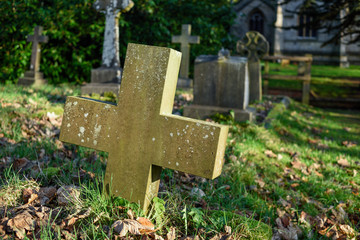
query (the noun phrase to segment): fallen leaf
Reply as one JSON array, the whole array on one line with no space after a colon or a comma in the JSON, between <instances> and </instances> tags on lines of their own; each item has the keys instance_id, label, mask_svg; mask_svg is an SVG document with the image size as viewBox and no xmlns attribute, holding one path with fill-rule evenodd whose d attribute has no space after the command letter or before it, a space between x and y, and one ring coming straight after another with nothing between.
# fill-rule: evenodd
<instances>
[{"instance_id":1,"label":"fallen leaf","mask_svg":"<svg viewBox=\"0 0 360 240\"><path fill-rule=\"evenodd\" d=\"M259 178L254 181L259 184L260 188L263 188L265 185L265 181L264 183L263 179Z\"/></svg>"},{"instance_id":2,"label":"fallen leaf","mask_svg":"<svg viewBox=\"0 0 360 240\"><path fill-rule=\"evenodd\" d=\"M15 170L22 170L27 166L30 161L26 158L24 157L22 158L18 158L14 160L13 166Z\"/></svg>"},{"instance_id":3,"label":"fallen leaf","mask_svg":"<svg viewBox=\"0 0 360 240\"><path fill-rule=\"evenodd\" d=\"M340 166L345 167L350 167L350 165L348 161L344 158L340 157L340 158L337 162Z\"/></svg>"},{"instance_id":4,"label":"fallen leaf","mask_svg":"<svg viewBox=\"0 0 360 240\"><path fill-rule=\"evenodd\" d=\"M277 158L277 155L270 150L265 150L265 152L264 152L267 157L272 158Z\"/></svg>"},{"instance_id":5,"label":"fallen leaf","mask_svg":"<svg viewBox=\"0 0 360 240\"><path fill-rule=\"evenodd\" d=\"M115 233L119 235L119 237L125 237L127 233L133 234L136 235L141 235L140 231L138 230L142 228L142 226L138 221L129 219L124 219L126 220L117 220L116 223L115 221L111 227Z\"/></svg>"},{"instance_id":6,"label":"fallen leaf","mask_svg":"<svg viewBox=\"0 0 360 240\"><path fill-rule=\"evenodd\" d=\"M146 218L142 217L139 217L136 219L145 229L154 230L154 225L151 221Z\"/></svg>"},{"instance_id":7,"label":"fallen leaf","mask_svg":"<svg viewBox=\"0 0 360 240\"><path fill-rule=\"evenodd\" d=\"M293 168L300 170L304 169L305 167L306 169L306 164L303 163L297 160L296 160L292 162L291 163Z\"/></svg>"},{"instance_id":8,"label":"fallen leaf","mask_svg":"<svg viewBox=\"0 0 360 240\"><path fill-rule=\"evenodd\" d=\"M28 211L24 211L8 221L7 226L15 232L17 237L21 239L24 239L26 236L26 230L29 231L31 231L35 229L36 220L33 217Z\"/></svg>"},{"instance_id":9,"label":"fallen leaf","mask_svg":"<svg viewBox=\"0 0 360 240\"><path fill-rule=\"evenodd\" d=\"M354 142L348 141L343 141L342 144L344 146L348 147L348 148L357 146L358 145Z\"/></svg>"},{"instance_id":10,"label":"fallen leaf","mask_svg":"<svg viewBox=\"0 0 360 240\"><path fill-rule=\"evenodd\" d=\"M176 240L177 236L176 235L176 228L174 227L170 227L170 229L166 236L167 238L167 240Z\"/></svg>"}]
</instances>

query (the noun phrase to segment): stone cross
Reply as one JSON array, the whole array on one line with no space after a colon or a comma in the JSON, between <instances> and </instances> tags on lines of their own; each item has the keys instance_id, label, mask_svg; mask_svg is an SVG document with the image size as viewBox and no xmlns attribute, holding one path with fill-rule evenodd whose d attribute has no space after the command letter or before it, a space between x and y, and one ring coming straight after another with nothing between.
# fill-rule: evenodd
<instances>
[{"instance_id":1,"label":"stone cross","mask_svg":"<svg viewBox=\"0 0 360 240\"><path fill-rule=\"evenodd\" d=\"M98 11L104 11L106 17L104 37L102 57L102 65L109 68L112 67L120 67L119 48L119 32L118 19L121 11L128 10L133 6L133 2L130 0L96 0L94 4L94 8Z\"/></svg>"},{"instance_id":2,"label":"stone cross","mask_svg":"<svg viewBox=\"0 0 360 240\"><path fill-rule=\"evenodd\" d=\"M245 37L241 40L237 42L237 50L242 56L246 56L248 59L249 74L250 84L250 95L249 102L260 101L262 98L262 87L261 83L262 83L261 73L260 60L264 55L268 54L269 48L269 44L266 40L265 37L258 32L254 31L251 31L246 33Z\"/></svg>"},{"instance_id":3,"label":"stone cross","mask_svg":"<svg viewBox=\"0 0 360 240\"><path fill-rule=\"evenodd\" d=\"M185 172L208 178L214 178L220 175L223 163L228 127L222 125L190 119L172 114L173 103L181 57L181 53L168 48L157 47L134 44L128 44L122 83L120 90L118 105L114 105L104 102L78 97L68 97L66 101L60 139L63 141L95 149L108 152L109 156L105 177L104 192L126 198L130 201L138 203L146 210L152 198L157 195L159 184L160 174L163 167Z\"/></svg>"},{"instance_id":4,"label":"stone cross","mask_svg":"<svg viewBox=\"0 0 360 240\"><path fill-rule=\"evenodd\" d=\"M200 37L198 36L191 36L191 25L187 24L183 24L182 27L181 35L179 36L172 36L172 42L175 43L181 43L182 61L181 60L180 77L186 79L187 79L189 75L189 71L190 53L190 43L193 44L199 44L200 42Z\"/></svg>"},{"instance_id":5,"label":"stone cross","mask_svg":"<svg viewBox=\"0 0 360 240\"><path fill-rule=\"evenodd\" d=\"M32 51L30 67L30 71L38 72L40 69L40 54L41 52L40 43L47 43L48 41L48 37L46 36L41 35L43 30L44 29L40 26L36 26L34 30L34 35L31 35L27 36L27 40L28 42L32 42Z\"/></svg>"},{"instance_id":6,"label":"stone cross","mask_svg":"<svg viewBox=\"0 0 360 240\"><path fill-rule=\"evenodd\" d=\"M29 35L27 36L27 40L28 42L32 42L32 50L30 66L30 70L25 72L24 76L20 78L19 77L18 84L21 85L42 85L47 83L46 79L44 79L43 75L44 74L40 72L40 58L41 52L40 43L47 43L48 41L48 37L46 36L41 35L42 33L43 28L40 26L36 26L34 30L34 35Z\"/></svg>"}]
</instances>

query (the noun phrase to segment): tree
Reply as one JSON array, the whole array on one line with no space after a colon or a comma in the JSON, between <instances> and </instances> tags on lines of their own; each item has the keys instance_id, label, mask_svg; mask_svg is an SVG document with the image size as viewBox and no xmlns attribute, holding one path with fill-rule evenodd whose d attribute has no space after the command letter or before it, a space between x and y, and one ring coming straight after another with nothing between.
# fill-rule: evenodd
<instances>
[{"instance_id":1,"label":"tree","mask_svg":"<svg viewBox=\"0 0 360 240\"><path fill-rule=\"evenodd\" d=\"M323 44L326 45L332 43L340 43L351 44L360 42L360 0L304 0L302 7L298 10L291 13L311 15L310 21L306 23L318 29L323 29L327 32L332 34L332 37ZM284 0L282 4L298 1L299 0ZM298 25L293 27L299 27Z\"/></svg>"}]
</instances>

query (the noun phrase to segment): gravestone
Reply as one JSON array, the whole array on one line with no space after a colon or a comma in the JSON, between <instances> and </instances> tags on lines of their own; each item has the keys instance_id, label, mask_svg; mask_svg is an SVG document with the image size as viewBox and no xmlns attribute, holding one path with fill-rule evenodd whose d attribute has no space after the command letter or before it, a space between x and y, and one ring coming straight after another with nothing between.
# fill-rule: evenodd
<instances>
[{"instance_id":1,"label":"gravestone","mask_svg":"<svg viewBox=\"0 0 360 240\"><path fill-rule=\"evenodd\" d=\"M41 35L43 30L44 29L40 26L36 26L34 30L34 35L30 35L26 37L28 42L32 42L32 50L30 66L30 70L25 72L24 77L20 78L18 82L19 85L39 85L46 84L47 82L43 77L43 73L40 72L40 60L41 52L40 43L47 43L48 41L48 37L46 36Z\"/></svg>"},{"instance_id":2,"label":"gravestone","mask_svg":"<svg viewBox=\"0 0 360 240\"><path fill-rule=\"evenodd\" d=\"M239 54L248 58L248 62L250 85L250 93L249 102L251 103L255 101L261 101L262 97L262 79L261 72L260 59L264 56L268 54L269 48L269 44L266 40L265 37L258 32L254 31L251 31L246 33L245 37L241 40L237 42L237 50Z\"/></svg>"},{"instance_id":3,"label":"gravestone","mask_svg":"<svg viewBox=\"0 0 360 240\"><path fill-rule=\"evenodd\" d=\"M235 115L235 120L240 121L252 121L254 117L254 109L248 108L249 90L249 83L247 59L242 57L231 57L228 51L221 50L217 56L209 55L202 55L196 58L195 62L194 81L194 90L193 88L194 98L193 105L187 106L184 107L184 116L201 119L208 117L216 113L227 113L231 110L233 110Z\"/></svg>"},{"instance_id":4,"label":"gravestone","mask_svg":"<svg viewBox=\"0 0 360 240\"><path fill-rule=\"evenodd\" d=\"M223 163L228 127L217 124L185 118L172 114L173 104L181 57L181 53L168 48L156 47L129 43L126 57L118 105L111 104L86 98L68 97L66 101L60 139L63 141L107 152L109 153L105 177L105 191L125 198L133 202L140 203L146 211L152 198L157 195L162 167L177 170L207 178L214 178L220 175Z\"/></svg>"},{"instance_id":5,"label":"gravestone","mask_svg":"<svg viewBox=\"0 0 360 240\"><path fill-rule=\"evenodd\" d=\"M191 36L191 25L187 24L183 24L182 27L181 35L179 36L172 36L172 43L181 43L181 47L182 57L180 71L180 77L178 81L178 86L187 88L192 87L192 82L190 78L189 80L189 74L190 52L190 43L193 44L199 44L200 42L200 37L198 36Z\"/></svg>"},{"instance_id":6,"label":"gravestone","mask_svg":"<svg viewBox=\"0 0 360 240\"><path fill-rule=\"evenodd\" d=\"M81 88L81 94L87 94L96 93L101 94L105 92L112 92L118 95L120 87L122 71L119 54L119 29L118 22L121 12L129 11L133 7L133 2L130 0L96 0L93 7L98 11L104 12L106 16L102 57L102 66L99 68L91 70L91 83L87 84Z\"/></svg>"}]
</instances>

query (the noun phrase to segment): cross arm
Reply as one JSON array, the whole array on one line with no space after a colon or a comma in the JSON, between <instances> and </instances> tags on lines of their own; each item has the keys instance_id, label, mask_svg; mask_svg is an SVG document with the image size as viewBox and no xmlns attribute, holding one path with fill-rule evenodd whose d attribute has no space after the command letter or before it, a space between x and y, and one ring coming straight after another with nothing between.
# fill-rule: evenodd
<instances>
[{"instance_id":1,"label":"cross arm","mask_svg":"<svg viewBox=\"0 0 360 240\"><path fill-rule=\"evenodd\" d=\"M111 148L111 143L115 141L116 137L118 137L117 128L115 128L117 117L116 105L111 104L86 98L72 97L68 97L66 101L60 135L60 140L66 142L102 151L107 151Z\"/></svg>"},{"instance_id":2,"label":"cross arm","mask_svg":"<svg viewBox=\"0 0 360 240\"><path fill-rule=\"evenodd\" d=\"M178 116L170 115L168 116L164 116L161 132L162 130L162 144L160 152L162 155L160 166L180 171L211 179L215 178L221 174L221 170L224 162L223 160L224 156L228 131L228 126L206 122Z\"/></svg>"},{"instance_id":3,"label":"cross arm","mask_svg":"<svg viewBox=\"0 0 360 240\"><path fill-rule=\"evenodd\" d=\"M181 43L181 36L172 36L172 43Z\"/></svg>"},{"instance_id":4,"label":"cross arm","mask_svg":"<svg viewBox=\"0 0 360 240\"><path fill-rule=\"evenodd\" d=\"M198 36L189 36L189 43L195 44L199 44L200 42L200 37Z\"/></svg>"}]
</instances>

